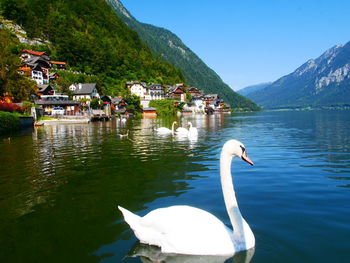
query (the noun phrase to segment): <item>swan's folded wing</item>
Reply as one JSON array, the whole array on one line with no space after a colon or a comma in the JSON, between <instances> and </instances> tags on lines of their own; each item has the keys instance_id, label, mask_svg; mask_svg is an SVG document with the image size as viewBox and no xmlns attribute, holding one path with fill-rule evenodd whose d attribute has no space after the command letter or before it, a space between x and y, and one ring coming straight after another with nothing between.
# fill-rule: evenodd
<instances>
[{"instance_id":1,"label":"swan's folded wing","mask_svg":"<svg viewBox=\"0 0 350 263\"><path fill-rule=\"evenodd\" d=\"M234 249L232 241L232 235L220 220L211 214L203 210L187 206L172 206L172 207L157 209L151 212L141 219L141 224L143 231L143 235L142 239L139 238L141 242L154 245L161 247L162 252L169 253L194 254L200 255L211 254L230 254L234 253Z\"/></svg>"}]
</instances>

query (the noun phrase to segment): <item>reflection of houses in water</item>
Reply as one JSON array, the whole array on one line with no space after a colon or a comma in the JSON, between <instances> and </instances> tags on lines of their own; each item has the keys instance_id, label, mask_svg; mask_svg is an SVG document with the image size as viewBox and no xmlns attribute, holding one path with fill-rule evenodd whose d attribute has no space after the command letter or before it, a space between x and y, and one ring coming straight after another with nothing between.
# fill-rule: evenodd
<instances>
[{"instance_id":1,"label":"reflection of houses in water","mask_svg":"<svg viewBox=\"0 0 350 263\"><path fill-rule=\"evenodd\" d=\"M210 129L214 129L225 126L224 125L224 121L225 115L223 114L217 113L219 114L207 115L206 116L206 127Z\"/></svg>"},{"instance_id":2,"label":"reflection of houses in water","mask_svg":"<svg viewBox=\"0 0 350 263\"><path fill-rule=\"evenodd\" d=\"M147 136L154 135L154 130L152 130L156 127L157 119L147 118L142 118L144 119L140 119L136 124L135 122L133 133L135 135L133 139L133 140L137 141L139 139L143 140L145 139L141 137L143 136Z\"/></svg>"},{"instance_id":3,"label":"reflection of houses in water","mask_svg":"<svg viewBox=\"0 0 350 263\"><path fill-rule=\"evenodd\" d=\"M224 114L217 113L217 114L210 115L206 115L198 114L188 116L184 116L181 120L182 123L187 124L189 120L193 125L193 126L198 128L199 130L201 129L216 128L223 127L225 118L228 115Z\"/></svg>"}]
</instances>

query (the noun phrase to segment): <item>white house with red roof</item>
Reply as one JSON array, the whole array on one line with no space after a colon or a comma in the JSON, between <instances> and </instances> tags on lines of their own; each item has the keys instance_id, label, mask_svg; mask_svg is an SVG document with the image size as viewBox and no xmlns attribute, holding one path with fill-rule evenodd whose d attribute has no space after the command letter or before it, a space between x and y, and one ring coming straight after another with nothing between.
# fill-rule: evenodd
<instances>
[{"instance_id":1,"label":"white house with red roof","mask_svg":"<svg viewBox=\"0 0 350 263\"><path fill-rule=\"evenodd\" d=\"M31 77L32 80L36 81L38 85L41 85L49 83L49 69L51 69L51 67L50 58L46 52L38 52L26 49L24 49L21 54L21 58L23 62L20 68L19 67L19 72L26 76Z\"/></svg>"}]
</instances>

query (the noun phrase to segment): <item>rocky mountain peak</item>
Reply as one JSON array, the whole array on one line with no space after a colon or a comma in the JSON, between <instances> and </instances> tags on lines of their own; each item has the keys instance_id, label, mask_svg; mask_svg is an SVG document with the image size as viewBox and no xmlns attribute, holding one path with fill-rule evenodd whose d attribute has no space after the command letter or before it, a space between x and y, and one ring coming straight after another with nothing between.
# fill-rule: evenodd
<instances>
[{"instance_id":1,"label":"rocky mountain peak","mask_svg":"<svg viewBox=\"0 0 350 263\"><path fill-rule=\"evenodd\" d=\"M126 17L130 19L132 19L132 17L130 13L128 11L119 0L107 0L107 2L109 2L112 7L116 10L116 9L120 11L120 13L121 13Z\"/></svg>"}]
</instances>

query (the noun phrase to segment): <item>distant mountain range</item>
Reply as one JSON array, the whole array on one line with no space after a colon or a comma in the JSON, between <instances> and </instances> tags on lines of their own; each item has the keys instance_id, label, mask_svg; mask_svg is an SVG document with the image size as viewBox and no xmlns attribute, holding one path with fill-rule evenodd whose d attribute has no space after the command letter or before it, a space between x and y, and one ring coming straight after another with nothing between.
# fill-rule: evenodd
<instances>
[{"instance_id":1,"label":"distant mountain range","mask_svg":"<svg viewBox=\"0 0 350 263\"><path fill-rule=\"evenodd\" d=\"M209 94L214 93L218 94L235 109L239 108L247 110L256 110L260 109L257 105L248 99L234 92L228 85L224 83L218 75L211 69L174 34L166 29L147 24L141 23L134 18L119 0L106 0L113 8L118 16L132 29L136 31L139 35L148 45L154 54L164 60L181 69L188 84L198 88Z\"/></svg>"},{"instance_id":2,"label":"distant mountain range","mask_svg":"<svg viewBox=\"0 0 350 263\"><path fill-rule=\"evenodd\" d=\"M311 59L298 68L292 73L281 78L264 88L247 94L247 97L251 99L264 108L288 108L311 107L328 107L350 105L350 42L343 45L338 45L328 50L316 59Z\"/></svg>"},{"instance_id":3,"label":"distant mountain range","mask_svg":"<svg viewBox=\"0 0 350 263\"><path fill-rule=\"evenodd\" d=\"M273 82L265 82L267 83L262 83L254 85L248 86L237 91L236 92L241 95L243 96L247 96L249 94L263 89L270 85Z\"/></svg>"}]
</instances>

